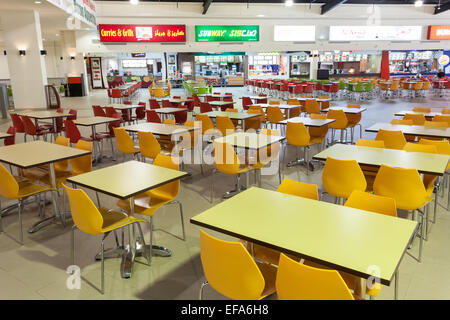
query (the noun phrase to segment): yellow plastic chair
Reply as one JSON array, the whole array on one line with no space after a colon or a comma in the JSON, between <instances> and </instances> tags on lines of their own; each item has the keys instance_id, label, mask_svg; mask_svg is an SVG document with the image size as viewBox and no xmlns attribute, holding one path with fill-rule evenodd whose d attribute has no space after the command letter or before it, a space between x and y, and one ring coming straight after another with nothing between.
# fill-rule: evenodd
<instances>
[{"instance_id":1,"label":"yellow plastic chair","mask_svg":"<svg viewBox=\"0 0 450 320\"><path fill-rule=\"evenodd\" d=\"M152 132L144 132L138 131L139 148L142 156L145 161L145 158L149 158L153 160L157 157L157 155L161 153L161 146L158 141L154 136Z\"/></svg>"},{"instance_id":2,"label":"yellow plastic chair","mask_svg":"<svg viewBox=\"0 0 450 320\"><path fill-rule=\"evenodd\" d=\"M226 135L234 133L236 130L234 125L230 118L227 116L217 116L216 119L216 127L218 131L223 135L221 136L226 136Z\"/></svg>"},{"instance_id":3,"label":"yellow plastic chair","mask_svg":"<svg viewBox=\"0 0 450 320\"><path fill-rule=\"evenodd\" d=\"M287 166L292 166L297 164L301 164L306 165L307 173L310 167L310 163L308 155L308 150L310 150L310 146L314 144L321 144L320 138L316 137L312 138L311 137L306 126L302 123L287 122L286 127L286 147L284 148L284 152L283 159L286 159L286 154L287 146L291 145L296 147L296 160L288 163ZM303 146L304 154L304 159L299 159L298 148Z\"/></svg>"},{"instance_id":4,"label":"yellow plastic chair","mask_svg":"<svg viewBox=\"0 0 450 320\"><path fill-rule=\"evenodd\" d=\"M202 134L204 134L208 132L210 133L213 132L214 128L214 125L208 115L204 114L196 114L195 116L197 121L199 121L201 122Z\"/></svg>"},{"instance_id":5,"label":"yellow plastic chair","mask_svg":"<svg viewBox=\"0 0 450 320\"><path fill-rule=\"evenodd\" d=\"M340 274L335 270L320 269L301 264L289 258L285 255L281 253L280 257L279 266L276 278L276 289L279 300L354 300L354 298Z\"/></svg>"},{"instance_id":6,"label":"yellow plastic chair","mask_svg":"<svg viewBox=\"0 0 450 320\"><path fill-rule=\"evenodd\" d=\"M415 107L411 110L414 112L430 113L431 112L431 108L423 108L419 107Z\"/></svg>"},{"instance_id":7,"label":"yellow plastic chair","mask_svg":"<svg viewBox=\"0 0 450 320\"><path fill-rule=\"evenodd\" d=\"M281 142L277 142L264 148L258 149L256 163L252 165L255 170L255 182L258 176L258 186L261 187L261 170L264 166L270 162L275 160L278 158L281 146ZM280 136L279 130L276 130L264 128L260 130L260 134L265 135ZM280 184L281 182L281 163L279 160L279 166L278 171Z\"/></svg>"},{"instance_id":8,"label":"yellow plastic chair","mask_svg":"<svg viewBox=\"0 0 450 320\"><path fill-rule=\"evenodd\" d=\"M320 146L319 151L322 150L323 144L327 135L328 131L328 126L326 125L324 126L318 127L314 127L312 126L308 127L308 131L310 135L311 139L313 139L319 143L320 143ZM320 119L324 120L327 119L327 114L317 114L313 113L309 115L311 119Z\"/></svg>"},{"instance_id":9,"label":"yellow plastic chair","mask_svg":"<svg viewBox=\"0 0 450 320\"><path fill-rule=\"evenodd\" d=\"M250 107L247 111L247 113L252 114L259 114L262 116L252 118L245 120L245 131L252 130L252 131L256 131L260 130L262 121L261 118L265 118L264 114L261 115L260 111L256 109L252 109Z\"/></svg>"},{"instance_id":10,"label":"yellow plastic chair","mask_svg":"<svg viewBox=\"0 0 450 320\"><path fill-rule=\"evenodd\" d=\"M249 112L251 110L258 111L261 116L260 118L261 122L261 123L265 123L266 119L266 113L265 113L263 108L259 105L250 105L248 110L246 111Z\"/></svg>"},{"instance_id":11,"label":"yellow plastic chair","mask_svg":"<svg viewBox=\"0 0 450 320\"><path fill-rule=\"evenodd\" d=\"M231 299L238 300L259 300L275 292L275 285L276 269L268 265L255 262L252 258L249 253L240 242L231 242L217 239L200 230L200 255L206 280L202 283L199 294L199 299L203 299L203 290L205 286L209 284L219 293Z\"/></svg>"},{"instance_id":12,"label":"yellow plastic chair","mask_svg":"<svg viewBox=\"0 0 450 320\"><path fill-rule=\"evenodd\" d=\"M362 136L362 127L360 123L362 117L362 113L357 113L355 114L346 114L347 119L348 123L347 127L349 127L351 131L351 141L353 144L354 136L354 130L356 126L360 126L360 139ZM348 108L360 109L361 107L360 105L350 104L347 105Z\"/></svg>"},{"instance_id":13,"label":"yellow plastic chair","mask_svg":"<svg viewBox=\"0 0 450 320\"><path fill-rule=\"evenodd\" d=\"M144 221L118 211L111 210L104 208L97 208L92 201L82 189L73 189L63 185L68 197L70 205L72 217L74 224L71 236L71 265L75 265L74 256L74 234L75 228L77 228L85 233L93 235L97 235L104 234L101 243L101 293L104 294L104 241L110 232L122 228L131 224L137 223L142 240L143 238L143 234L139 222L144 222Z\"/></svg>"},{"instance_id":14,"label":"yellow plastic chair","mask_svg":"<svg viewBox=\"0 0 450 320\"><path fill-rule=\"evenodd\" d=\"M52 188L43 185L37 184L32 183L26 180L24 180L17 182L15 178L4 166L0 164L0 195L4 198L14 200L18 200L18 210L20 231L19 236L19 241L11 237L14 240L23 246L23 236L22 215L24 203L24 200L31 196L39 195L47 191L52 191ZM2 218L0 213L0 233L4 232L2 222ZM1 201L0 203L0 211L1 209Z\"/></svg>"},{"instance_id":15,"label":"yellow plastic chair","mask_svg":"<svg viewBox=\"0 0 450 320\"><path fill-rule=\"evenodd\" d=\"M439 115L435 115L432 121L439 122L447 122L449 125L450 127L450 116Z\"/></svg>"},{"instance_id":16,"label":"yellow plastic chair","mask_svg":"<svg viewBox=\"0 0 450 320\"><path fill-rule=\"evenodd\" d=\"M153 253L152 254L153 244L153 217L156 211L165 205L178 204L180 213L182 232L182 237L169 233L171 235L181 240L185 241L185 230L182 203L176 199L179 192L180 186L180 180L176 180L162 185L162 186L149 190L134 197L134 209L135 213L149 217L150 242L149 243L148 261L150 263ZM154 160L153 165L179 171L179 158L161 154L158 154ZM116 205L125 210L130 214L130 205L128 200L119 200Z\"/></svg>"},{"instance_id":17,"label":"yellow plastic chair","mask_svg":"<svg viewBox=\"0 0 450 320\"><path fill-rule=\"evenodd\" d=\"M362 139L358 139L355 145L357 146L361 146L377 148L384 148L384 141L380 140L372 140Z\"/></svg>"},{"instance_id":18,"label":"yellow plastic chair","mask_svg":"<svg viewBox=\"0 0 450 320\"><path fill-rule=\"evenodd\" d=\"M165 119L163 122L163 124L168 125L176 125L176 123L174 119Z\"/></svg>"},{"instance_id":19,"label":"yellow plastic chair","mask_svg":"<svg viewBox=\"0 0 450 320\"><path fill-rule=\"evenodd\" d=\"M294 98L289 98L287 101L287 105L300 105L298 99Z\"/></svg>"},{"instance_id":20,"label":"yellow plastic chair","mask_svg":"<svg viewBox=\"0 0 450 320\"><path fill-rule=\"evenodd\" d=\"M398 209L410 211L418 211L421 216L421 226L419 252L419 257L415 259L421 262L424 233L424 211L419 209L426 206L431 200L427 193L424 183L416 169L410 169L396 168L384 165L381 165L373 186L374 194L392 198L395 199L397 208Z\"/></svg>"},{"instance_id":21,"label":"yellow plastic chair","mask_svg":"<svg viewBox=\"0 0 450 320\"><path fill-rule=\"evenodd\" d=\"M414 125L413 120L394 119L392 119L390 123L390 124L397 125Z\"/></svg>"},{"instance_id":22,"label":"yellow plastic chair","mask_svg":"<svg viewBox=\"0 0 450 320\"><path fill-rule=\"evenodd\" d=\"M316 99L306 99L305 101L305 105L304 105L306 113L311 114L319 114L320 112L320 108L319 104Z\"/></svg>"},{"instance_id":23,"label":"yellow plastic chair","mask_svg":"<svg viewBox=\"0 0 450 320\"><path fill-rule=\"evenodd\" d=\"M380 129L377 134L375 140L380 140L384 141L385 147L386 148L393 149L402 150L406 142L405 136L403 135L402 131L398 131L386 130Z\"/></svg>"},{"instance_id":24,"label":"yellow plastic chair","mask_svg":"<svg viewBox=\"0 0 450 320\"><path fill-rule=\"evenodd\" d=\"M269 105L280 105L280 101L278 100L270 100L269 103Z\"/></svg>"},{"instance_id":25,"label":"yellow plastic chair","mask_svg":"<svg viewBox=\"0 0 450 320\"><path fill-rule=\"evenodd\" d=\"M290 109L290 110L287 111L287 115L284 116L287 118L292 118L299 117L301 114L301 107L299 106L300 107L295 107Z\"/></svg>"},{"instance_id":26,"label":"yellow plastic chair","mask_svg":"<svg viewBox=\"0 0 450 320\"><path fill-rule=\"evenodd\" d=\"M162 98L165 97L165 93L163 88L159 87L158 87L154 89L154 97L158 98Z\"/></svg>"},{"instance_id":27,"label":"yellow plastic chair","mask_svg":"<svg viewBox=\"0 0 450 320\"><path fill-rule=\"evenodd\" d=\"M267 116L267 121L269 125L269 122L272 128L275 124L275 128L279 122L283 120L284 120L284 116L279 107L273 106L268 106L266 110Z\"/></svg>"},{"instance_id":28,"label":"yellow plastic chair","mask_svg":"<svg viewBox=\"0 0 450 320\"><path fill-rule=\"evenodd\" d=\"M128 133L124 128L115 127L113 128L116 140L116 144L117 148L122 154L125 154L132 155L134 159L140 152L139 148L135 146L133 141L129 134Z\"/></svg>"},{"instance_id":29,"label":"yellow plastic chair","mask_svg":"<svg viewBox=\"0 0 450 320\"><path fill-rule=\"evenodd\" d=\"M416 125L422 125L425 123L426 119L424 115L422 114L405 114L405 117L404 115L403 120L412 120L415 126Z\"/></svg>"},{"instance_id":30,"label":"yellow plastic chair","mask_svg":"<svg viewBox=\"0 0 450 320\"><path fill-rule=\"evenodd\" d=\"M247 173L254 169L253 166L246 164L245 160L241 161L231 145L227 143L223 143L215 141L213 141L214 162L215 168L211 177L211 203L213 202L214 186L214 180L215 172L219 171L226 174L232 175L236 175L237 182L236 185L236 189L231 192L227 192L223 198L227 198L233 195L242 191L241 186L240 179L241 173Z\"/></svg>"},{"instance_id":31,"label":"yellow plastic chair","mask_svg":"<svg viewBox=\"0 0 450 320\"><path fill-rule=\"evenodd\" d=\"M329 119L333 119L337 120L333 122L328 125L328 127L332 129L332 134L331 132L332 137L331 142L332 144L334 141L334 135L336 130L340 130L341 131L341 135L340 142L343 142L344 135L344 131L346 135L346 130L348 126L348 120L346 115L344 111L342 110L329 110L327 114L327 118Z\"/></svg>"},{"instance_id":32,"label":"yellow plastic chair","mask_svg":"<svg viewBox=\"0 0 450 320\"><path fill-rule=\"evenodd\" d=\"M361 168L355 160L341 160L327 157L322 176L323 185L327 193L336 197L335 203L337 203L339 198L347 199L354 190L366 191L367 183Z\"/></svg>"},{"instance_id":33,"label":"yellow plastic chair","mask_svg":"<svg viewBox=\"0 0 450 320\"><path fill-rule=\"evenodd\" d=\"M443 108L445 109L442 109L441 113L444 114L450 114L450 109Z\"/></svg>"},{"instance_id":34,"label":"yellow plastic chair","mask_svg":"<svg viewBox=\"0 0 450 320\"><path fill-rule=\"evenodd\" d=\"M450 125L446 122L429 121L425 121L424 126L427 127L435 127L448 128L449 126Z\"/></svg>"}]
</instances>

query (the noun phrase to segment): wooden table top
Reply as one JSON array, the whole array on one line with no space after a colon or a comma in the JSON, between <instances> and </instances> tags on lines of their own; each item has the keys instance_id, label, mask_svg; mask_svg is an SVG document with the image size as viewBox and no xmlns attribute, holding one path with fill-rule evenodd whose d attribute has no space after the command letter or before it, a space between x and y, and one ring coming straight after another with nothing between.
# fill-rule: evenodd
<instances>
[{"instance_id":1,"label":"wooden table top","mask_svg":"<svg viewBox=\"0 0 450 320\"><path fill-rule=\"evenodd\" d=\"M283 252L307 259L317 263L367 279L371 276L371 266L378 266L380 273L380 282L386 285L390 284L417 226L417 222L329 203L253 187L191 218L191 223Z\"/></svg>"},{"instance_id":2,"label":"wooden table top","mask_svg":"<svg viewBox=\"0 0 450 320\"><path fill-rule=\"evenodd\" d=\"M306 126L317 127L321 127L329 124L336 121L336 119L312 119L309 117L295 117L293 118L287 119L279 122L277 123L286 125L288 121L289 122L298 123L302 123Z\"/></svg>"},{"instance_id":3,"label":"wooden table top","mask_svg":"<svg viewBox=\"0 0 450 320\"><path fill-rule=\"evenodd\" d=\"M238 132L213 140L222 143L228 143L235 147L257 150L268 146L278 142L283 141L286 137L260 134L244 132Z\"/></svg>"},{"instance_id":4,"label":"wooden table top","mask_svg":"<svg viewBox=\"0 0 450 320\"><path fill-rule=\"evenodd\" d=\"M150 123L146 122L148 123L143 123L132 125L122 127L127 131L132 132L139 132L137 131L146 132L151 132L156 135L170 136L184 133L189 132L201 129L198 127L193 127L178 125L171 125L156 123Z\"/></svg>"},{"instance_id":5,"label":"wooden table top","mask_svg":"<svg viewBox=\"0 0 450 320\"><path fill-rule=\"evenodd\" d=\"M243 120L255 117L259 117L261 115L259 114L253 114L245 112L230 112L214 111L210 111L212 112L202 113L207 115L211 118L215 118L218 116L226 116L234 120Z\"/></svg>"},{"instance_id":6,"label":"wooden table top","mask_svg":"<svg viewBox=\"0 0 450 320\"><path fill-rule=\"evenodd\" d=\"M76 176L67 179L68 182L106 194L121 199L127 199L141 193L187 176L187 172L178 171L137 161L129 161L112 166L107 167Z\"/></svg>"},{"instance_id":7,"label":"wooden table top","mask_svg":"<svg viewBox=\"0 0 450 320\"><path fill-rule=\"evenodd\" d=\"M0 132L0 139L4 139L7 138L12 137L15 135L11 134Z\"/></svg>"},{"instance_id":8,"label":"wooden table top","mask_svg":"<svg viewBox=\"0 0 450 320\"><path fill-rule=\"evenodd\" d=\"M74 120L74 124L82 126L92 126L101 124L108 123L116 121L120 121L121 119L106 117L84 117L82 118L76 118L78 119Z\"/></svg>"},{"instance_id":9,"label":"wooden table top","mask_svg":"<svg viewBox=\"0 0 450 320\"><path fill-rule=\"evenodd\" d=\"M433 154L429 153L413 152L392 149L367 147L352 145L336 144L331 147L326 149L319 153L313 156L313 159L322 160L326 160L327 157L343 160L355 160L360 164L376 167L380 167L382 164L387 165L392 167L417 169L421 173L433 174L442 176L446 170L450 155Z\"/></svg>"},{"instance_id":10,"label":"wooden table top","mask_svg":"<svg viewBox=\"0 0 450 320\"><path fill-rule=\"evenodd\" d=\"M395 125L387 123L376 123L370 127L365 129L366 132L372 132L377 133L380 129L394 131L401 131L405 134L408 134L429 137L434 137L443 139L450 138L450 128L442 127L428 127L417 125Z\"/></svg>"},{"instance_id":11,"label":"wooden table top","mask_svg":"<svg viewBox=\"0 0 450 320\"><path fill-rule=\"evenodd\" d=\"M168 108L163 108L151 109L153 110L157 113L166 114L170 114L180 112L186 111L189 109L185 108L176 108L166 107Z\"/></svg>"},{"instance_id":12,"label":"wooden table top","mask_svg":"<svg viewBox=\"0 0 450 320\"><path fill-rule=\"evenodd\" d=\"M91 152L89 151L63 146L38 140L36 141L16 144L8 146L0 147L0 161L6 163L25 169L69 159L91 154Z\"/></svg>"},{"instance_id":13,"label":"wooden table top","mask_svg":"<svg viewBox=\"0 0 450 320\"><path fill-rule=\"evenodd\" d=\"M65 117L73 116L74 115L66 112L62 113L59 113L55 111L24 111L22 112L18 112L16 113L20 116L28 116L29 118L40 119L60 118Z\"/></svg>"},{"instance_id":14,"label":"wooden table top","mask_svg":"<svg viewBox=\"0 0 450 320\"><path fill-rule=\"evenodd\" d=\"M356 114L361 113L367 110L368 109L363 107L359 108L355 108L341 107L330 107L330 108L322 110L320 111L323 112L327 112L330 110L342 110L347 114Z\"/></svg>"}]
</instances>

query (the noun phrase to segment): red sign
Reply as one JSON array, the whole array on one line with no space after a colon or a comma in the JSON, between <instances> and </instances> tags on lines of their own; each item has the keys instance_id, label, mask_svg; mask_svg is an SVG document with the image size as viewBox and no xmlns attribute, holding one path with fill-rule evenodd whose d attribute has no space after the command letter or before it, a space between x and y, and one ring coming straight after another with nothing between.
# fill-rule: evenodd
<instances>
[{"instance_id":1,"label":"red sign","mask_svg":"<svg viewBox=\"0 0 450 320\"><path fill-rule=\"evenodd\" d=\"M450 25L433 25L428 27L428 40L450 40Z\"/></svg>"},{"instance_id":2,"label":"red sign","mask_svg":"<svg viewBox=\"0 0 450 320\"><path fill-rule=\"evenodd\" d=\"M100 42L186 42L186 25L111 25L99 24Z\"/></svg>"}]
</instances>

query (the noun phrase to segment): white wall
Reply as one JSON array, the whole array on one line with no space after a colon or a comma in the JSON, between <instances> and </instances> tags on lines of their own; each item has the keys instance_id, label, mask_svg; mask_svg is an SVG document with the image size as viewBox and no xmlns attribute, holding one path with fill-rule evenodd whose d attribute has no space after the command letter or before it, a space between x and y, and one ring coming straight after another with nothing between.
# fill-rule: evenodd
<instances>
[{"instance_id":1,"label":"white wall","mask_svg":"<svg viewBox=\"0 0 450 320\"><path fill-rule=\"evenodd\" d=\"M9 79L9 70L8 65L7 56L4 55L4 50L6 50L6 48L4 47L0 47L0 80Z\"/></svg>"},{"instance_id":2,"label":"white wall","mask_svg":"<svg viewBox=\"0 0 450 320\"><path fill-rule=\"evenodd\" d=\"M419 8L409 5L385 5L381 6L363 5L341 5L324 15L320 15L320 5L311 5L299 4L292 7L287 7L281 4L250 4L248 9L247 4L227 3L212 3L206 15L201 14L202 10L201 3L178 3L178 9L176 3L141 3L135 7L127 2L97 2L97 23L126 24L186 24L187 30L187 40L186 44L134 43L111 45L103 44L98 42L98 31L77 31L77 51L82 52L194 52L253 51L258 52L277 51L330 50L376 50L389 49L393 50L424 49L441 49L450 48L450 41L426 41L426 30L428 25L448 24L450 20L450 11L437 15L433 15L434 6L425 5ZM329 43L328 38L328 29L330 25L423 25L423 41L415 41L398 43L387 41L340 43ZM222 43L195 43L195 25L228 25L260 25L260 42L246 42L238 44ZM316 25L316 43L273 42L273 25ZM266 15L262 19L256 16L261 14Z\"/></svg>"}]
</instances>

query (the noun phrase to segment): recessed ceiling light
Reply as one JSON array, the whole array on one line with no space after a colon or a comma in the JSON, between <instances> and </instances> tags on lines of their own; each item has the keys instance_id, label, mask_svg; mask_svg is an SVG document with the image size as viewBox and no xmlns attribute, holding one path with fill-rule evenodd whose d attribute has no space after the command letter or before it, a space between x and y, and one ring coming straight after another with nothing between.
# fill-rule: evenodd
<instances>
[{"instance_id":1,"label":"recessed ceiling light","mask_svg":"<svg viewBox=\"0 0 450 320\"><path fill-rule=\"evenodd\" d=\"M59 34L54 34L57 36L59 36Z\"/></svg>"},{"instance_id":2,"label":"recessed ceiling light","mask_svg":"<svg viewBox=\"0 0 450 320\"><path fill-rule=\"evenodd\" d=\"M285 5L288 6L293 6L293 0L286 0Z\"/></svg>"},{"instance_id":3,"label":"recessed ceiling light","mask_svg":"<svg viewBox=\"0 0 450 320\"><path fill-rule=\"evenodd\" d=\"M265 15L263 14L258 14L257 17L265 17Z\"/></svg>"},{"instance_id":4,"label":"recessed ceiling light","mask_svg":"<svg viewBox=\"0 0 450 320\"><path fill-rule=\"evenodd\" d=\"M139 0L130 0L130 3L133 5L137 5L139 2Z\"/></svg>"},{"instance_id":5,"label":"recessed ceiling light","mask_svg":"<svg viewBox=\"0 0 450 320\"><path fill-rule=\"evenodd\" d=\"M41 1L34 1L35 4L41 4Z\"/></svg>"},{"instance_id":6,"label":"recessed ceiling light","mask_svg":"<svg viewBox=\"0 0 450 320\"><path fill-rule=\"evenodd\" d=\"M421 0L416 0L414 4L416 8L417 7L421 7L423 5L423 1Z\"/></svg>"}]
</instances>

